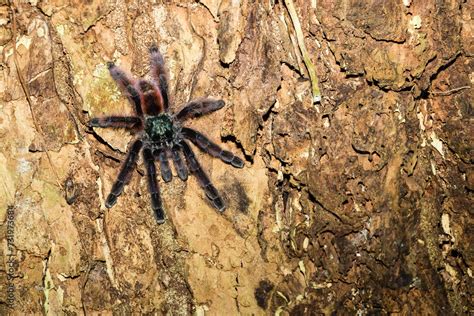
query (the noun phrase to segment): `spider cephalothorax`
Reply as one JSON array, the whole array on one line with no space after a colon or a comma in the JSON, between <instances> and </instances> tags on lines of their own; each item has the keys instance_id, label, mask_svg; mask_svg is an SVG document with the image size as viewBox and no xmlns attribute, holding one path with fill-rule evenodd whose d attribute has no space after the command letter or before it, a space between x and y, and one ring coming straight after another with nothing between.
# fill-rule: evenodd
<instances>
[{"instance_id":1,"label":"spider cephalothorax","mask_svg":"<svg viewBox=\"0 0 474 316\"><path fill-rule=\"evenodd\" d=\"M164 113L156 116L147 117L145 120L145 131L147 136L150 141L156 143L160 145L165 145L169 146L180 141L175 136L179 135L181 129L179 125L173 123L173 119L168 113Z\"/></svg>"},{"instance_id":2,"label":"spider cephalothorax","mask_svg":"<svg viewBox=\"0 0 474 316\"><path fill-rule=\"evenodd\" d=\"M112 207L128 182L141 150L147 173L148 185L151 196L151 204L156 220L160 223L164 223L164 213L160 196L158 182L156 178L155 160L159 161L161 176L165 182L171 181L172 175L169 160L172 159L177 175L181 180L186 181L188 176L188 170L195 175L199 183L214 207L220 211L224 210L225 206L218 192L201 167L188 143L188 139L201 150L237 168L242 168L244 164L242 160L230 152L222 149L198 131L182 126L187 119L201 116L220 109L224 106L224 101L204 98L195 100L186 104L176 113L171 113L169 109L168 86L163 57L156 46L150 48L152 81L141 79L137 81L112 63L108 63L109 72L120 88L134 106L135 116L108 116L91 119L89 125L93 127L127 128L137 133L129 149L128 154L106 201L106 207ZM184 156L187 166L184 164L182 156Z\"/></svg>"}]
</instances>

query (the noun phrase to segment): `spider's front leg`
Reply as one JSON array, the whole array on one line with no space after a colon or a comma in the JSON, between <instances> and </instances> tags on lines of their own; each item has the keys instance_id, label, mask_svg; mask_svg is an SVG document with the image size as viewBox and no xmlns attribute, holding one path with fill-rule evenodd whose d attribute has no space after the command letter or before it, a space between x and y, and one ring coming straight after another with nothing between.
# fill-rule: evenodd
<instances>
[{"instance_id":1,"label":"spider's front leg","mask_svg":"<svg viewBox=\"0 0 474 316\"><path fill-rule=\"evenodd\" d=\"M160 195L158 183L156 177L156 170L154 162L154 158L152 152L150 148L146 147L143 151L143 155L145 166L147 171L148 183L148 187L151 197L151 203L155 218L159 224L164 223L164 212Z\"/></svg>"},{"instance_id":2,"label":"spider's front leg","mask_svg":"<svg viewBox=\"0 0 474 316\"><path fill-rule=\"evenodd\" d=\"M161 178L166 182L170 182L172 178L172 174L168 159L168 151L166 147L163 147L153 152L154 156L159 160L160 164Z\"/></svg>"},{"instance_id":3,"label":"spider's front leg","mask_svg":"<svg viewBox=\"0 0 474 316\"><path fill-rule=\"evenodd\" d=\"M207 196L211 201L214 207L221 212L225 210L225 205L217 190L213 185L204 171L201 167L194 154L192 150L187 143L183 140L181 144L188 166L190 170L196 177L200 185L204 190Z\"/></svg>"},{"instance_id":4,"label":"spider's front leg","mask_svg":"<svg viewBox=\"0 0 474 316\"><path fill-rule=\"evenodd\" d=\"M132 145L119 173L115 182L112 187L111 191L108 195L105 206L110 209L116 202L118 197L122 192L125 186L130 179L131 173L133 169L138 158L138 155L143 143L141 140L136 140Z\"/></svg>"},{"instance_id":5,"label":"spider's front leg","mask_svg":"<svg viewBox=\"0 0 474 316\"><path fill-rule=\"evenodd\" d=\"M186 181L188 177L188 172L186 166L185 166L180 154L181 148L179 145L176 145L172 147L172 155L175 168L179 178L183 181Z\"/></svg>"}]
</instances>

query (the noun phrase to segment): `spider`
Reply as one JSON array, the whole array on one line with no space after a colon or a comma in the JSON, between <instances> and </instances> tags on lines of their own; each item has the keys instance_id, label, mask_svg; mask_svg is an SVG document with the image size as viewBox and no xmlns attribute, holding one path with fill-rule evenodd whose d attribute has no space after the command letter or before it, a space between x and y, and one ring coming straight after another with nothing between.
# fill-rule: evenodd
<instances>
[{"instance_id":1,"label":"spider","mask_svg":"<svg viewBox=\"0 0 474 316\"><path fill-rule=\"evenodd\" d=\"M168 82L163 57L155 44L149 50L150 56L152 80L135 79L111 62L107 63L110 74L133 106L135 116L108 116L92 118L89 122L89 127L112 128L124 128L130 130L136 135L129 148L126 158L106 200L105 206L110 209L116 202L130 178L141 151L146 169L148 186L151 197L151 205L155 218L160 225L165 219L156 173L155 160L159 161L161 176L164 182L169 182L173 179L169 160L172 159L177 176L184 182L188 177L188 170L195 176L213 206L220 212L224 211L225 205L219 193L202 168L190 146L189 141L202 151L225 162L237 168L243 168L244 164L243 160L209 140L204 134L182 125L187 119L199 117L220 109L225 105L224 101L202 98L191 101L186 104L176 113L170 112L169 107ZM182 156L184 156L187 166L185 164Z\"/></svg>"}]
</instances>

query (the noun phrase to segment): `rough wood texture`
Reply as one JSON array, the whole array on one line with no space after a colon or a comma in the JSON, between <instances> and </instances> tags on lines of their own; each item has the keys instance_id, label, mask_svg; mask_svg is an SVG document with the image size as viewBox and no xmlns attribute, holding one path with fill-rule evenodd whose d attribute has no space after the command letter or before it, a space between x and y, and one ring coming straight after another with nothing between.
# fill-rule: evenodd
<instances>
[{"instance_id":1,"label":"rough wood texture","mask_svg":"<svg viewBox=\"0 0 474 316\"><path fill-rule=\"evenodd\" d=\"M473 103L474 6L472 1L374 1L293 0L324 98L320 105L312 105L311 86L284 1L212 0L190 1L58 0L0 2L0 214L2 235L0 283L0 314L121 314L138 313L180 315L242 315L399 314L451 315L473 313L474 220ZM194 177L185 183L176 178L170 183L161 185L168 221L158 226L152 216L142 161L116 205L108 211L103 204L124 158L130 135L123 131L96 129L94 134L86 125L90 117L133 111L108 74L106 62L111 60L140 77L149 71L148 47L157 42L166 59L170 75L170 93L173 110L193 98L207 96L226 100L226 107L212 115L194 120L192 126L246 159L246 168L238 170L200 153L199 158L229 207L222 215L211 208ZM8 286L14 284L14 306L8 307Z\"/></svg>"}]
</instances>

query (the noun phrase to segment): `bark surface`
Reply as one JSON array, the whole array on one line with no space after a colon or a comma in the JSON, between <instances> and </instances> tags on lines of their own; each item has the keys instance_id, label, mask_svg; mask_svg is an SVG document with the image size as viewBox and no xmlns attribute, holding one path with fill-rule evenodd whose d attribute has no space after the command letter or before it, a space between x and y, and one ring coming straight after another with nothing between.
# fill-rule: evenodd
<instances>
[{"instance_id":1,"label":"bark surface","mask_svg":"<svg viewBox=\"0 0 474 316\"><path fill-rule=\"evenodd\" d=\"M242 1L220 0L181 1L108 0L0 1L0 229L2 237L0 277L0 314L123 314L136 313L182 315L252 315L389 314L459 315L473 312L474 217L473 106L474 3L470 1L378 1L328 0ZM244 169L235 169L196 150L199 160L228 206L222 215L211 207L195 178L159 183L168 221L158 226L152 214L142 158L114 208L105 209L105 200L119 170L132 135L126 131L87 128L89 118L101 115L131 113L132 108L108 74L106 62L113 61L139 78L149 72L148 47L157 42L169 69L171 106L175 110L190 99L207 96L225 100L227 106L212 114L192 121L192 126L245 159ZM313 105L312 85L302 46L303 42L318 78L322 102ZM288 13L291 6L296 10L297 21Z\"/></svg>"}]
</instances>

